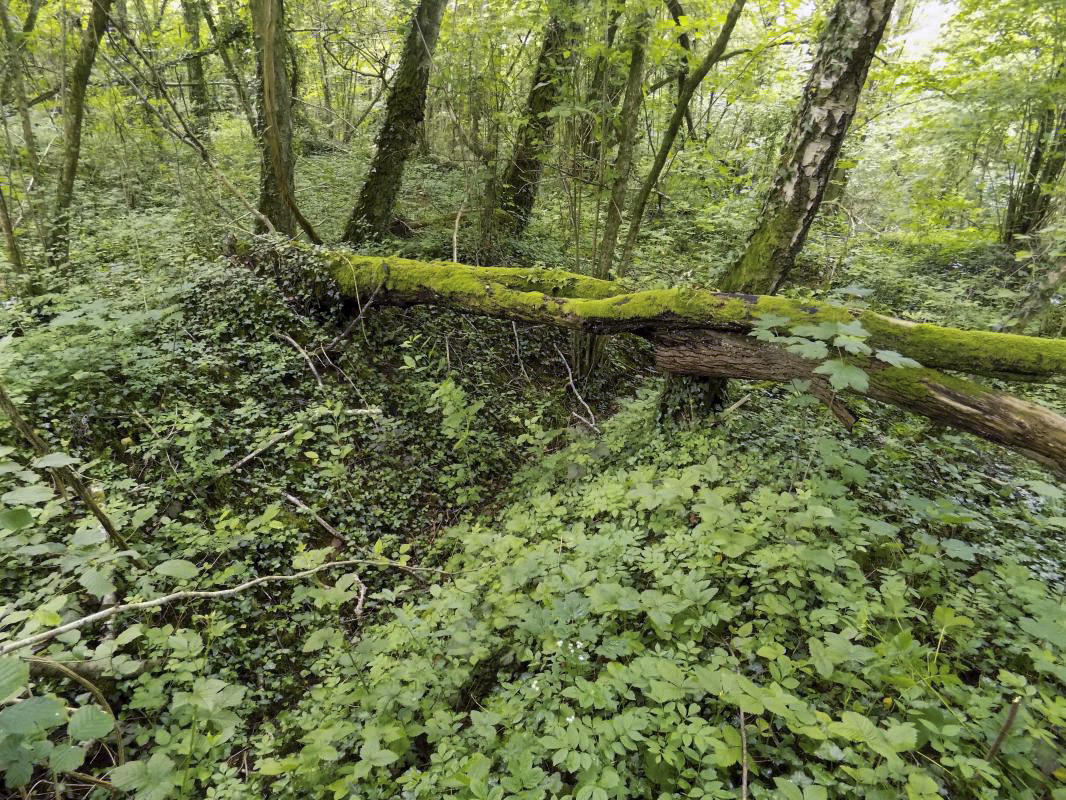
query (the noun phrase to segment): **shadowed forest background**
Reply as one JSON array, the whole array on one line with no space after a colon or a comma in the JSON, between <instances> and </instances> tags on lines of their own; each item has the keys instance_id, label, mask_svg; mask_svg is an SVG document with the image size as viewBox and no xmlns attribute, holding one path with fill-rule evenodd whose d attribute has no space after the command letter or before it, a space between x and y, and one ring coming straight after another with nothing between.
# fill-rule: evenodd
<instances>
[{"instance_id":1,"label":"shadowed forest background","mask_svg":"<svg viewBox=\"0 0 1066 800\"><path fill-rule=\"evenodd\" d=\"M0 328L0 796L15 798L456 798L486 800L949 798L1066 800L1066 313L1066 7L1061 0L516 0L1 0Z\"/></svg>"}]
</instances>

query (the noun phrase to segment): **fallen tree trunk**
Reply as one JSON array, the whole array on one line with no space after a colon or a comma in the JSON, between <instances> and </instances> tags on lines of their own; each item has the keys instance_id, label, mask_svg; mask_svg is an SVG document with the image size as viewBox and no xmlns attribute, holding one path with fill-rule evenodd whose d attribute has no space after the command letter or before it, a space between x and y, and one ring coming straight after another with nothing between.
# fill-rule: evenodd
<instances>
[{"instance_id":1,"label":"fallen tree trunk","mask_svg":"<svg viewBox=\"0 0 1066 800\"><path fill-rule=\"evenodd\" d=\"M1066 378L1066 341L997 333L968 331L895 319L870 311L773 296L720 293L691 287L628 292L619 284L559 270L469 266L445 262L424 262L320 250L343 295L364 302L373 295L375 303L403 306L423 304L597 334L630 332L648 339L655 346L657 367L668 373L768 380L811 379L813 389L845 422L849 417L822 376L813 373L819 362L792 353L778 345L746 335L767 314L786 320L777 327L859 322L868 334L864 341L875 350L890 350L921 363L920 367L892 366L864 355L847 355L848 362L864 371L869 379L867 395L1015 449L1066 474L1066 418L1048 409L944 372L940 369L1015 380L1062 383Z\"/></svg>"}]
</instances>

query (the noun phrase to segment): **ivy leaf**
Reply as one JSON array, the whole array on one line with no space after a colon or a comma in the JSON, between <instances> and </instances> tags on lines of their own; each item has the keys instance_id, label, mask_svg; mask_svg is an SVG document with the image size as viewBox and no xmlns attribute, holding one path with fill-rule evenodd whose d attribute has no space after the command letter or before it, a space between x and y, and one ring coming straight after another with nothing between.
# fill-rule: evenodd
<instances>
[{"instance_id":1,"label":"ivy leaf","mask_svg":"<svg viewBox=\"0 0 1066 800\"><path fill-rule=\"evenodd\" d=\"M95 706L90 705L78 708L71 716L67 728L68 736L75 741L88 741L101 738L110 733L114 726L115 722L113 717L105 711Z\"/></svg>"},{"instance_id":2,"label":"ivy leaf","mask_svg":"<svg viewBox=\"0 0 1066 800\"><path fill-rule=\"evenodd\" d=\"M34 505L51 500L55 493L48 487L41 484L29 484L9 491L0 498L5 503L11 505Z\"/></svg>"},{"instance_id":3,"label":"ivy leaf","mask_svg":"<svg viewBox=\"0 0 1066 800\"><path fill-rule=\"evenodd\" d=\"M824 363L815 368L814 372L827 375L831 386L838 391L850 388L860 392L865 392L868 388L868 376L862 369L842 361L833 360Z\"/></svg>"},{"instance_id":4,"label":"ivy leaf","mask_svg":"<svg viewBox=\"0 0 1066 800\"><path fill-rule=\"evenodd\" d=\"M179 580L188 580L198 575L199 569L196 565L189 561L184 559L172 559L159 564L154 569L155 572L162 575L175 578Z\"/></svg>"},{"instance_id":5,"label":"ivy leaf","mask_svg":"<svg viewBox=\"0 0 1066 800\"><path fill-rule=\"evenodd\" d=\"M899 367L920 367L921 365L918 361L902 355L896 351L886 350L877 350L875 354L875 358L892 366Z\"/></svg>"},{"instance_id":6,"label":"ivy leaf","mask_svg":"<svg viewBox=\"0 0 1066 800\"><path fill-rule=\"evenodd\" d=\"M0 703L10 697L27 684L29 680L29 669L27 664L17 657L13 656L2 656L0 660Z\"/></svg>"}]
</instances>

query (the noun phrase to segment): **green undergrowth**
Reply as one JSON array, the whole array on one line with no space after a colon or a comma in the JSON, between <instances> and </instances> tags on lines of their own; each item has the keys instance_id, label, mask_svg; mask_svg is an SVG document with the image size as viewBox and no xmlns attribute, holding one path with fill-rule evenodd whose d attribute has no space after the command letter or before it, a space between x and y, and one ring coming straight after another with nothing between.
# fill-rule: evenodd
<instances>
[{"instance_id":1,"label":"green undergrowth","mask_svg":"<svg viewBox=\"0 0 1066 800\"><path fill-rule=\"evenodd\" d=\"M271 796L524 798L735 797L746 780L750 798L1062 797L1066 675L1062 561L1063 493L1026 466L1004 466L967 437L929 438L904 424L856 441L825 428L805 399L757 389L745 409L716 425L664 431L653 424L657 395L648 388L609 421L602 437L581 436L518 475L499 514L461 523L442 535L457 551L445 565L451 577L417 593L383 592L380 620L353 638L332 627L304 644L317 654L304 701L265 724L254 746L261 755L256 778ZM1022 709L994 753L990 751L1016 697Z\"/></svg>"}]
</instances>

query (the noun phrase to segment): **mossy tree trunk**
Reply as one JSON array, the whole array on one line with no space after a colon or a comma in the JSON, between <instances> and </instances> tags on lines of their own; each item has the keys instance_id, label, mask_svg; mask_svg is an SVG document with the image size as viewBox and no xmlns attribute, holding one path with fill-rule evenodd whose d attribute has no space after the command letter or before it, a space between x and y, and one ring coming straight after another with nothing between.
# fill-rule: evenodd
<instances>
[{"instance_id":1,"label":"mossy tree trunk","mask_svg":"<svg viewBox=\"0 0 1066 800\"><path fill-rule=\"evenodd\" d=\"M343 238L354 245L370 238L383 238L390 228L406 162L417 141L419 127L424 119L427 90L433 56L447 0L420 0L412 19L398 67L389 90L384 123L377 136L375 153L357 202L348 220Z\"/></svg>"},{"instance_id":2,"label":"mossy tree trunk","mask_svg":"<svg viewBox=\"0 0 1066 800\"><path fill-rule=\"evenodd\" d=\"M87 88L101 39L106 29L113 0L93 0L90 18L84 27L77 53L69 75L65 79L66 89L63 96L63 151L52 217L46 239L47 260L53 266L65 263L69 257L70 212L74 194L74 185L79 164Z\"/></svg>"},{"instance_id":3,"label":"mossy tree trunk","mask_svg":"<svg viewBox=\"0 0 1066 800\"><path fill-rule=\"evenodd\" d=\"M196 121L197 134L202 138L208 133L210 125L210 113L209 96L205 73L203 56L196 56L186 59L186 67L189 86L189 96ZM201 17L199 0L182 0L182 13L190 50L195 53L201 50L200 24Z\"/></svg>"},{"instance_id":4,"label":"mossy tree trunk","mask_svg":"<svg viewBox=\"0 0 1066 800\"><path fill-rule=\"evenodd\" d=\"M619 25L622 5L611 3L608 11L609 16L604 35L603 47L596 56L585 99L585 104L589 110L580 126L578 134L578 148L583 159L583 171L587 178L597 174L601 155L605 147L611 116L621 89L620 71L613 68L611 56Z\"/></svg>"},{"instance_id":5,"label":"mossy tree trunk","mask_svg":"<svg viewBox=\"0 0 1066 800\"><path fill-rule=\"evenodd\" d=\"M638 113L643 102L643 81L651 17L645 13L634 19L630 39L630 59L622 108L615 122L619 146L609 174L612 181L607 203L607 212L593 270L594 277L601 279L609 278L627 194L637 134ZM575 372L581 379L587 379L598 365L603 349L603 342L593 335L578 331L572 339L572 351Z\"/></svg>"},{"instance_id":6,"label":"mossy tree trunk","mask_svg":"<svg viewBox=\"0 0 1066 800\"><path fill-rule=\"evenodd\" d=\"M718 283L724 291L776 292L791 271L819 207L856 108L869 68L891 13L894 0L838 0L829 13L821 42L782 154L773 185L764 201L756 226L740 259L729 268Z\"/></svg>"},{"instance_id":7,"label":"mossy tree trunk","mask_svg":"<svg viewBox=\"0 0 1066 800\"><path fill-rule=\"evenodd\" d=\"M650 15L642 14L634 21L630 41L630 58L622 109L615 123L619 145L611 170L611 186L603 232L599 245L594 275L602 279L609 278L628 189L638 128L638 116L643 100L643 81L650 25Z\"/></svg>"},{"instance_id":8,"label":"mossy tree trunk","mask_svg":"<svg viewBox=\"0 0 1066 800\"><path fill-rule=\"evenodd\" d=\"M543 41L534 72L524 114L518 131L512 156L502 180L499 195L499 206L506 216L509 228L508 233L517 236L521 235L529 223L535 203L542 170L551 149L551 140L555 119L551 113L557 104L562 90L567 70L572 62L572 51L578 30L574 22L568 21L558 14L553 14L546 25Z\"/></svg>"},{"instance_id":9,"label":"mossy tree trunk","mask_svg":"<svg viewBox=\"0 0 1066 800\"><path fill-rule=\"evenodd\" d=\"M678 36L678 43L684 52L676 74L678 104L680 104L684 89L690 70L690 63L692 56L692 43L687 31L682 30ZM666 0L666 6L675 24L681 26L686 14L680 0ZM696 132L690 109L686 100L685 105L684 116L689 136L695 136Z\"/></svg>"},{"instance_id":10,"label":"mossy tree trunk","mask_svg":"<svg viewBox=\"0 0 1066 800\"><path fill-rule=\"evenodd\" d=\"M688 112L691 100L697 89L713 67L721 58L744 8L746 0L734 0L716 40L695 70L690 73L686 70L682 72L678 96L673 113L662 136L653 164L643 181L630 209L630 221L619 265L619 273L625 272L631 262L636 241L639 232L647 202L662 173L674 143Z\"/></svg>"},{"instance_id":11,"label":"mossy tree trunk","mask_svg":"<svg viewBox=\"0 0 1066 800\"><path fill-rule=\"evenodd\" d=\"M36 229L43 248L46 253L50 251L45 217L39 191L41 182L41 165L24 82L24 63L22 49L25 34L15 35L5 3L0 2L0 27L3 31L7 62L6 77L10 83L21 125L26 166L30 179L27 189L27 202L30 220ZM22 288L30 294L35 294L41 289L35 277L28 285Z\"/></svg>"},{"instance_id":12,"label":"mossy tree trunk","mask_svg":"<svg viewBox=\"0 0 1066 800\"><path fill-rule=\"evenodd\" d=\"M617 283L558 270L471 266L356 255L339 251L322 253L342 294L355 304L372 295L379 304L404 306L426 304L530 323L547 324L585 334L631 333L646 338L654 345L658 368L671 375L787 381L798 378L811 381L812 390L846 424L855 419L815 368L819 362L798 356L779 345L746 335L768 313L784 319L783 326L858 321L869 334L866 341L873 350L890 350L918 361L922 366L893 366L866 356L848 356L850 364L864 370L869 380L867 396L953 426L1017 450L1066 474L1066 418L1050 410L939 370L1025 381L1066 383L1066 340L1037 338L999 333L966 331L894 319L873 312L765 295L733 294L686 288L625 293Z\"/></svg>"}]
</instances>

